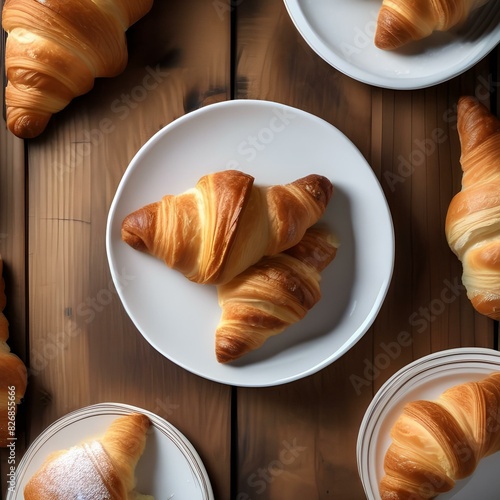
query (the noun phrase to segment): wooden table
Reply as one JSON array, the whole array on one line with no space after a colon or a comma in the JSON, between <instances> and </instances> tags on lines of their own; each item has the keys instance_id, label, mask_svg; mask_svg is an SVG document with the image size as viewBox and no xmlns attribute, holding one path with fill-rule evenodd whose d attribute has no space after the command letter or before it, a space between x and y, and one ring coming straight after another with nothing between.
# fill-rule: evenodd
<instances>
[{"instance_id":1,"label":"wooden table","mask_svg":"<svg viewBox=\"0 0 500 500\"><path fill-rule=\"evenodd\" d=\"M438 350L463 346L497 347L496 324L474 312L460 285L461 266L446 244L443 224L449 201L460 186L459 144L456 129L456 102L462 94L476 95L497 114L500 110L498 49L464 74L438 86L416 91L389 91L352 80L321 60L298 35L281 0L157 2L150 13L128 31L130 63L121 77L97 81L94 89L54 117L46 131L37 139L22 142L2 128L0 135L0 251L4 259L11 347L30 367L29 389L18 416L18 456L51 422L73 410L102 401L124 402L153 411L180 429L199 452L208 472L217 500L322 498L357 499L365 498L357 470L355 451L359 424L375 392L392 374L411 361ZM134 327L113 290L105 249L106 217L118 184L132 156L155 132L182 115L208 104L237 98L270 100L300 108L323 118L343 132L360 150L380 181L392 213L396 238L396 257L392 282L382 309L372 327L350 351L319 373L289 384L267 388L237 388L205 380L173 364L153 349ZM404 171L403 163L438 128L447 137L419 161L413 158L413 172ZM386 349L403 332L409 332L397 353L388 358ZM294 447L293 460L279 461L289 446Z\"/></svg>"}]
</instances>

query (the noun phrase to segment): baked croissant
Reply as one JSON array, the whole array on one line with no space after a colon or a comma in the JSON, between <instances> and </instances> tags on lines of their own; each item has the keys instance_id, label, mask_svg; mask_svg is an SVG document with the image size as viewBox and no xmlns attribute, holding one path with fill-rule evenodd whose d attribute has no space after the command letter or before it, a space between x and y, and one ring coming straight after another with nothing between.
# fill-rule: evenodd
<instances>
[{"instance_id":1,"label":"baked croissant","mask_svg":"<svg viewBox=\"0 0 500 500\"><path fill-rule=\"evenodd\" d=\"M500 319L500 120L490 113L485 106L473 97L462 97L458 104L458 130L461 147L461 164L463 172L461 191L454 196L449 206L445 223L446 238L452 250L462 262L463 270L462 281L467 290L467 294L476 310L496 320Z\"/></svg>"},{"instance_id":2,"label":"baked croissant","mask_svg":"<svg viewBox=\"0 0 500 500\"><path fill-rule=\"evenodd\" d=\"M9 323L3 311L6 305L5 282L2 274L3 270L3 261L0 256L0 447L6 447L15 440L16 432L16 426L15 415L17 411L17 407L21 402L25 394L27 386L27 370L25 365L21 359L11 351L7 341L9 337Z\"/></svg>"},{"instance_id":3,"label":"baked croissant","mask_svg":"<svg viewBox=\"0 0 500 500\"><path fill-rule=\"evenodd\" d=\"M321 296L320 285L320 273L336 256L338 245L336 238L324 229L313 227L307 230L302 240L295 246L277 255L265 257L226 284L217 286L220 307L222 308L222 315L216 331L216 357L219 362L224 363L234 360L249 352L258 348L271 336L281 333L289 326L303 319L309 310L317 303Z\"/></svg>"},{"instance_id":4,"label":"baked croissant","mask_svg":"<svg viewBox=\"0 0 500 500\"><path fill-rule=\"evenodd\" d=\"M20 138L31 138L40 134L45 128L51 116L62 109L75 97L86 93L92 89L95 78L116 76L124 70L128 58L125 31L150 10L154 0L6 0L2 12L2 27L8 33L5 56L5 66L8 82L5 93L7 124L9 129Z\"/></svg>"},{"instance_id":5,"label":"baked croissant","mask_svg":"<svg viewBox=\"0 0 500 500\"><path fill-rule=\"evenodd\" d=\"M111 424L102 438L84 442L69 449L55 452L48 456L42 465L25 486L24 493L25 500L67 500L74 499L95 500L130 500L140 498L153 500L153 497L140 495L135 492L135 468L145 448L147 433L151 423L148 417L138 412L116 418Z\"/></svg>"},{"instance_id":6,"label":"baked croissant","mask_svg":"<svg viewBox=\"0 0 500 500\"><path fill-rule=\"evenodd\" d=\"M434 498L439 494L451 490L457 480L466 478L472 474L481 459L500 450L500 373L496 372L480 381L460 384L447 390L435 401L415 401L407 404L391 430L392 441L385 455L384 462L385 475L381 480L379 487L382 500L410 499L414 500Z\"/></svg>"},{"instance_id":7,"label":"baked croissant","mask_svg":"<svg viewBox=\"0 0 500 500\"><path fill-rule=\"evenodd\" d=\"M412 41L420 40L429 36L435 31L446 31L463 23L474 9L486 4L490 0L384 0L378 15L374 43L378 48L389 50L398 48Z\"/></svg>"},{"instance_id":8,"label":"baked croissant","mask_svg":"<svg viewBox=\"0 0 500 500\"><path fill-rule=\"evenodd\" d=\"M122 223L122 239L135 249L146 252L163 260L171 268L179 271L192 281L205 284L219 284L227 282L266 255L274 255L298 243L302 238L307 228L316 223L322 215L332 194L333 186L329 180L319 175L309 175L290 184L267 187L255 186L253 176L235 170L227 170L203 176L194 188L178 195L166 195L158 202L150 204L128 215Z\"/></svg>"}]
</instances>

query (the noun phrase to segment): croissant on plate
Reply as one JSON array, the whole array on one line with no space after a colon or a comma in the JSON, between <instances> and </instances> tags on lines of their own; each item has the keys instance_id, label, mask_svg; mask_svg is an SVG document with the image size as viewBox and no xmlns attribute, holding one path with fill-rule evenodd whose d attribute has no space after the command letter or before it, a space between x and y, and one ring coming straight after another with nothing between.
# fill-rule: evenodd
<instances>
[{"instance_id":1,"label":"croissant on plate","mask_svg":"<svg viewBox=\"0 0 500 500\"><path fill-rule=\"evenodd\" d=\"M219 303L223 313L216 331L216 358L221 363L232 361L261 346L269 337L281 333L289 326L303 319L309 310L317 303L321 296L320 286L321 272L335 258L338 246L337 238L325 229L311 226L306 232L302 240L295 246L277 255L265 257L227 283L217 287Z\"/></svg>"},{"instance_id":2,"label":"croissant on plate","mask_svg":"<svg viewBox=\"0 0 500 500\"><path fill-rule=\"evenodd\" d=\"M266 187L255 185L253 176L234 170L226 170L203 176L192 189L178 195L166 195L159 201L148 205L128 215L122 223L122 239L132 247L161 259L171 268L179 271L192 281L207 284L219 284L227 282L266 255L274 255L298 243L308 228L317 222L324 212L333 190L331 182L323 176L313 174L286 185L277 185Z\"/></svg>"},{"instance_id":3,"label":"croissant on plate","mask_svg":"<svg viewBox=\"0 0 500 500\"><path fill-rule=\"evenodd\" d=\"M467 290L467 294L476 310L496 320L500 319L500 120L490 113L487 108L476 99L468 96L460 99L458 105L458 130L461 147L461 164L463 172L461 191L454 196L449 205L445 223L446 238L452 250L462 262L463 270L462 281Z\"/></svg>"},{"instance_id":4,"label":"croissant on plate","mask_svg":"<svg viewBox=\"0 0 500 500\"><path fill-rule=\"evenodd\" d=\"M27 370L25 365L21 359L11 351L7 341L9 337L9 323L3 311L6 305L5 284L3 276L3 261L0 256L0 447L6 447L15 440L16 432L16 425L15 416L17 412L17 405L20 404L25 394L27 386Z\"/></svg>"},{"instance_id":5,"label":"croissant on plate","mask_svg":"<svg viewBox=\"0 0 500 500\"><path fill-rule=\"evenodd\" d=\"M5 92L6 115L8 128L18 137L31 138L41 134L52 115L61 110L75 97L86 93L92 89L95 78L116 76L124 70L128 59L125 31L151 9L153 0L6 0L2 12L2 26L8 34L5 51L5 66L8 83Z\"/></svg>"},{"instance_id":6,"label":"croissant on plate","mask_svg":"<svg viewBox=\"0 0 500 500\"><path fill-rule=\"evenodd\" d=\"M124 500L153 500L152 496L141 495L134 491L135 485L135 468L145 448L148 430L151 424L148 417L138 412L115 418L102 438L89 440L65 450L56 451L48 456L26 485L24 491L24 500L56 500L81 499Z\"/></svg>"},{"instance_id":7,"label":"croissant on plate","mask_svg":"<svg viewBox=\"0 0 500 500\"><path fill-rule=\"evenodd\" d=\"M389 50L398 48L412 41L420 40L429 36L435 31L446 31L463 23L468 18L472 11L486 4L490 0L384 0L378 15L374 43L378 48Z\"/></svg>"},{"instance_id":8,"label":"croissant on plate","mask_svg":"<svg viewBox=\"0 0 500 500\"><path fill-rule=\"evenodd\" d=\"M392 440L384 459L385 476L381 479L379 487L382 500L415 500L435 498L438 494L451 490L457 480L464 479L473 473L481 459L500 450L500 373L496 372L477 382L470 382L457 385L447 390L435 401L416 401L408 403L391 429Z\"/></svg>"}]
</instances>

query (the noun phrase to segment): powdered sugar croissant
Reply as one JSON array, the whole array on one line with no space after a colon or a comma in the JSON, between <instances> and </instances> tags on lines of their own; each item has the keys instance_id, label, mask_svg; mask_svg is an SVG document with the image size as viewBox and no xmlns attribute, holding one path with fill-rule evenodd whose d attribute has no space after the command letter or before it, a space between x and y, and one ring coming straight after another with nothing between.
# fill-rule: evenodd
<instances>
[{"instance_id":1,"label":"powdered sugar croissant","mask_svg":"<svg viewBox=\"0 0 500 500\"><path fill-rule=\"evenodd\" d=\"M22 138L31 138L41 134L52 115L61 110L75 97L86 93L93 87L95 78L116 76L124 70L128 58L125 33L129 26L146 14L152 6L153 0L6 0L2 12L2 26L8 34L6 46L5 65L8 82L5 94L7 121L8 128L16 135Z\"/></svg>"},{"instance_id":2,"label":"powdered sugar croissant","mask_svg":"<svg viewBox=\"0 0 500 500\"><path fill-rule=\"evenodd\" d=\"M445 225L446 236L450 247L462 262L463 270L462 281L467 290L467 294L476 310L494 319L500 319L500 120L490 113L486 107L473 97L464 97L459 100L458 109L458 130L461 147L461 164L463 172L461 191L454 196L449 205Z\"/></svg>"},{"instance_id":3,"label":"powdered sugar croissant","mask_svg":"<svg viewBox=\"0 0 500 500\"><path fill-rule=\"evenodd\" d=\"M415 401L407 404L392 428L391 433L392 442L385 456L384 463L385 474L380 483L380 493L382 500L407 499L417 500L435 498L438 494L449 491L454 487L456 481L468 477L473 473L481 459L500 450L500 373L496 372L478 382L471 382L457 385L447 390L435 401Z\"/></svg>"},{"instance_id":4,"label":"powdered sugar croissant","mask_svg":"<svg viewBox=\"0 0 500 500\"><path fill-rule=\"evenodd\" d=\"M115 418L102 438L84 442L67 450L62 450L49 455L41 467L28 482L24 490L24 500L66 500L70 499L129 500L154 500L151 496L141 495L134 491L135 485L135 468L145 448L146 442L146 435L151 423L148 417L138 412Z\"/></svg>"},{"instance_id":5,"label":"powdered sugar croissant","mask_svg":"<svg viewBox=\"0 0 500 500\"><path fill-rule=\"evenodd\" d=\"M162 200L146 206L127 216L122 223L122 239L135 249L146 252L163 260L170 268L178 270L195 283L218 284L227 282L266 255L274 255L298 243L308 228L317 222L324 212L333 191L332 183L323 176L313 174L297 180L289 184L266 187L255 185L253 176L235 170L227 170L203 176L192 189L178 195L165 195Z\"/></svg>"},{"instance_id":6,"label":"powdered sugar croissant","mask_svg":"<svg viewBox=\"0 0 500 500\"><path fill-rule=\"evenodd\" d=\"M336 256L338 244L336 237L324 229L313 227L307 230L302 240L295 246L277 255L266 257L237 276L228 283L217 287L222 314L216 333L216 354L218 362L226 362L234 360L259 347L270 337L283 332L286 328L302 319L321 297L320 285L321 273Z\"/></svg>"},{"instance_id":7,"label":"powdered sugar croissant","mask_svg":"<svg viewBox=\"0 0 500 500\"><path fill-rule=\"evenodd\" d=\"M377 19L377 27L374 41L376 46L382 49L395 49L413 41L419 40L427 37L435 31L446 31L463 23L470 15L472 11L486 4L490 0L384 0Z\"/></svg>"}]
</instances>

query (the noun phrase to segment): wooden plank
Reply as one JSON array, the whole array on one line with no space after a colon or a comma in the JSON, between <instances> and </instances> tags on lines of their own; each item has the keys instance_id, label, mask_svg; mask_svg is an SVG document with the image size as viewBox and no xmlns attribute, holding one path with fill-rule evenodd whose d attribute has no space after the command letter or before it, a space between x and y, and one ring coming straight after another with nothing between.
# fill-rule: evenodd
<instances>
[{"instance_id":1,"label":"wooden plank","mask_svg":"<svg viewBox=\"0 0 500 500\"><path fill-rule=\"evenodd\" d=\"M239 472L238 491L241 499L258 498L363 498L355 461L357 431L365 410L376 390L397 370L417 358L448 347L475 345L489 347L493 346L492 323L472 310L460 285L460 264L448 248L444 235L444 220L457 178L458 142L456 138L453 103L459 90L472 92L489 77L484 72L488 60L452 82L417 91L395 91L372 88L351 80L328 66L311 51L293 27L281 2L244 2L238 6L236 96L244 98L267 99L298 107L323 118L339 128L360 149L379 179L393 216L396 238L396 258L393 280L386 299L374 325L358 344L333 365L304 380L276 388L238 390L238 440ZM295 453L286 454L291 447Z\"/></svg>"},{"instance_id":2,"label":"wooden plank","mask_svg":"<svg viewBox=\"0 0 500 500\"><path fill-rule=\"evenodd\" d=\"M444 223L449 203L454 193L460 189L461 173L459 162L460 150L456 128L456 103L460 94L477 92L478 85L487 79L488 62L484 61L460 78L426 89L409 92L382 91L386 98L382 105L384 131L380 135L383 149L377 152L387 170L380 177L392 212L396 237L396 260L392 285L384 305L391 308L393 315L386 320L382 309L374 328L383 322L375 341L374 360L383 354L381 347L395 340L396 333L406 331L411 334L408 346L400 346L402 355L393 360L377 381L381 384L393 373L410 361L442 349L472 345L493 347L492 322L474 312L461 285L461 265L449 249L444 235Z\"/></svg>"},{"instance_id":3,"label":"wooden plank","mask_svg":"<svg viewBox=\"0 0 500 500\"><path fill-rule=\"evenodd\" d=\"M0 252L3 262L3 274L7 304L4 313L9 323L9 336L8 343L10 350L27 363L27 353L26 254L26 236L25 232L26 222L25 199L25 161L24 143L7 131L3 113L0 119ZM25 401L18 409L15 422L17 439L13 450L0 449L0 496L5 494L8 488L13 486L10 476L6 476L12 466L17 466L26 448L26 421L27 405ZM3 61L5 50L4 37L2 36L0 51L0 61ZM0 102L4 102L4 87L0 88ZM0 63L1 73L3 77L3 63ZM14 465L10 462L14 458Z\"/></svg>"},{"instance_id":4,"label":"wooden plank","mask_svg":"<svg viewBox=\"0 0 500 500\"><path fill-rule=\"evenodd\" d=\"M362 498L363 494L356 467L355 442L364 410L372 396L372 381L363 376L371 356L371 331L352 350L332 365L307 379L268 389L237 389L238 437L238 485L234 495L240 500L255 498ZM242 2L237 9L237 40L236 97L266 99L287 104L319 116L338 128L356 145L365 157L369 158L371 151L371 87L347 78L321 60L306 44L293 25L281 1ZM356 384L363 377L361 386Z\"/></svg>"},{"instance_id":5,"label":"wooden plank","mask_svg":"<svg viewBox=\"0 0 500 500\"><path fill-rule=\"evenodd\" d=\"M32 396L32 412L30 416L30 441L56 419L70 411L94 403L110 401L128 403L153 411L175 425L191 441L206 464L216 498L229 499L230 471L230 387L204 380L176 366L154 350L137 331L123 309L111 279L105 251L105 237L107 214L119 182L129 162L141 146L158 130L176 118L207 103L229 98L230 16L221 14L212 3L197 0L184 4L155 3L152 11L128 31L129 65L123 74L113 79L98 81L90 93L75 100L63 111L54 117L44 134L29 144L29 215L30 329Z\"/></svg>"}]
</instances>

